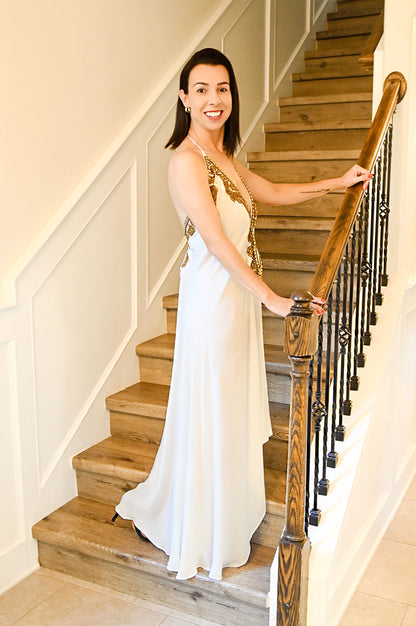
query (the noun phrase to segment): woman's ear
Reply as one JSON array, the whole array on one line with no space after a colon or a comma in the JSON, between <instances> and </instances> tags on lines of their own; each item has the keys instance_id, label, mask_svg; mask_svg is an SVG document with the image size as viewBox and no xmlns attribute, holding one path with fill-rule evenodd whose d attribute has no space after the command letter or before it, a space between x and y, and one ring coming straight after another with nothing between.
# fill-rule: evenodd
<instances>
[{"instance_id":1,"label":"woman's ear","mask_svg":"<svg viewBox=\"0 0 416 626\"><path fill-rule=\"evenodd\" d=\"M183 89L180 89L178 93L178 95L182 102L184 106L184 107L188 106L188 97L186 93L185 93Z\"/></svg>"}]
</instances>

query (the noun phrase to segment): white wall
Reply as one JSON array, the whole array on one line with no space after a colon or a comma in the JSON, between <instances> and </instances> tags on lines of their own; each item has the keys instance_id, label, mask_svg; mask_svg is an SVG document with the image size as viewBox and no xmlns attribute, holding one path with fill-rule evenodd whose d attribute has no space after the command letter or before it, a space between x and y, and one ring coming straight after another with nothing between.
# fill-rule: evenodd
<instances>
[{"instance_id":1,"label":"white wall","mask_svg":"<svg viewBox=\"0 0 416 626\"><path fill-rule=\"evenodd\" d=\"M224 7L224 1L148 0L40 0L36 2L18 0L2 3L1 17L2 33L0 40L0 73L2 77L0 163L1 179L0 192L0 222L2 226L2 244L0 248L0 303L11 296L4 292L4 281L31 243L140 108L165 86L172 66L179 62L185 50L219 8Z\"/></svg>"},{"instance_id":2,"label":"white wall","mask_svg":"<svg viewBox=\"0 0 416 626\"><path fill-rule=\"evenodd\" d=\"M382 46L376 56L376 76L379 83L374 86L375 95L380 93L382 80L392 71L402 71L408 82L408 92L394 116L394 136L390 228L389 286L383 290L385 294L384 303L379 312L379 322L373 329L372 345L366 349L366 367L360 371L360 390L353 394L353 410L351 418L345 418L349 436L339 447L339 462L336 470L328 470L333 490L329 496L320 500L323 517L319 528L309 530L312 543L308 611L308 626L333 626L338 623L371 557L394 514L416 469L416 311L416 257L414 243L416 239L416 191L413 172L416 154L416 8L414 0L385 1L385 30Z\"/></svg>"},{"instance_id":3,"label":"white wall","mask_svg":"<svg viewBox=\"0 0 416 626\"><path fill-rule=\"evenodd\" d=\"M165 2L82 0L69 2L46 0L35 3L13 2L3 7L2 22L6 33L1 45L7 50L6 71L9 100L1 99L3 128L8 146L2 157L1 214L3 239L1 280L7 273L9 301L0 311L0 389L2 401L2 437L0 463L3 504L8 513L0 518L0 590L4 590L36 566L36 544L31 538L31 524L75 495L76 487L71 457L109 434L109 422L104 397L138 380L135 344L163 331L162 295L176 291L184 240L166 189L167 152L162 148L172 129L179 69L194 49L209 45L222 49L232 57L240 85L243 104L242 135L247 139L271 101L275 107L276 98L295 62L296 51L312 34L318 9L307 0L301 0L305 22L299 33L295 28L277 76L274 68L281 55L275 0L229 0L211 2L176 0ZM285 4L287 22L291 19L290 3Z\"/></svg>"}]
</instances>

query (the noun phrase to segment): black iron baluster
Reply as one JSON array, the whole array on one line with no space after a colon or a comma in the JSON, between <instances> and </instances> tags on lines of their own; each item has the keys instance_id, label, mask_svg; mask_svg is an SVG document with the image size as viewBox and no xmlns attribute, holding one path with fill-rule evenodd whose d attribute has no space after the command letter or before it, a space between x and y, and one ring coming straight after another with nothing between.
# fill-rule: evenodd
<instances>
[{"instance_id":1,"label":"black iron baluster","mask_svg":"<svg viewBox=\"0 0 416 626\"><path fill-rule=\"evenodd\" d=\"M372 213L372 257L371 255L372 263L371 290L371 302L370 325L376 325L377 323L378 315L376 311L376 300L377 278L378 262L377 264L378 248L378 212L380 192L380 156L378 156L375 167L374 174L374 201Z\"/></svg>"},{"instance_id":2,"label":"black iron baluster","mask_svg":"<svg viewBox=\"0 0 416 626\"><path fill-rule=\"evenodd\" d=\"M363 221L364 205L368 199L365 195L361 202L360 209L358 216L358 235L357 258L357 274L355 295L356 299L356 311L355 316L354 339L353 373L350 379L349 390L358 390L359 386L358 365L359 354L360 344L361 332L360 330L363 325L364 307L365 303L363 297L361 297L364 291L364 287L362 285L362 251L363 229Z\"/></svg>"},{"instance_id":3,"label":"black iron baluster","mask_svg":"<svg viewBox=\"0 0 416 626\"><path fill-rule=\"evenodd\" d=\"M375 178L373 178L370 183L369 201L367 207L367 213L366 217L367 225L367 231L366 236L367 244L365 268L367 274L366 289L366 312L365 329L363 337L363 344L369 346L371 343L370 321L371 317L372 295L373 290L372 288L373 268L372 264L373 260L373 219L375 199Z\"/></svg>"},{"instance_id":4,"label":"black iron baluster","mask_svg":"<svg viewBox=\"0 0 416 626\"><path fill-rule=\"evenodd\" d=\"M338 362L339 340L340 305L341 264L338 270L336 281L335 312L334 346L333 353L333 367L332 390L332 401L331 424L331 448L327 456L327 463L328 467L335 468L337 463L338 455L335 450L336 428L337 406L338 373Z\"/></svg>"},{"instance_id":5,"label":"black iron baluster","mask_svg":"<svg viewBox=\"0 0 416 626\"><path fill-rule=\"evenodd\" d=\"M390 204L390 192L391 170L391 161L392 139L392 134L393 128L391 122L387 131L386 142L386 157L387 165L385 201L384 236L383 265L381 281L382 279L382 286L387 286L388 284L387 264L388 248L388 239Z\"/></svg>"},{"instance_id":6,"label":"black iron baluster","mask_svg":"<svg viewBox=\"0 0 416 626\"><path fill-rule=\"evenodd\" d=\"M322 420L327 414L325 405L321 402L322 388L322 365L323 343L323 320L321 319L319 324L318 335L318 348L316 356L316 387L315 398L312 407L312 417L314 421L314 433L315 437L314 456L314 474L313 507L310 512L309 517L309 525L318 526L320 520L321 512L318 507L319 464L320 442L320 433Z\"/></svg>"},{"instance_id":7,"label":"black iron baluster","mask_svg":"<svg viewBox=\"0 0 416 626\"><path fill-rule=\"evenodd\" d=\"M354 224L350 240L350 260L349 283L348 308L348 327L347 362L345 388L345 395L343 405L343 411L344 415L351 415L352 403L350 397L351 374L352 364L352 353L353 349L352 332L352 328L354 312L354 286L356 259L356 246L357 228L358 216ZM356 313L358 314L357 304L356 302Z\"/></svg>"},{"instance_id":8,"label":"black iron baluster","mask_svg":"<svg viewBox=\"0 0 416 626\"><path fill-rule=\"evenodd\" d=\"M325 373L325 413L323 416L323 439L322 462L322 476L318 484L318 491L319 495L327 495L329 488L329 480L326 473L327 467L328 431L329 433L329 396L331 380L331 355L332 333L332 312L333 296L331 290L327 303L327 310L326 314L327 320L326 370Z\"/></svg>"},{"instance_id":9,"label":"black iron baluster","mask_svg":"<svg viewBox=\"0 0 416 626\"><path fill-rule=\"evenodd\" d=\"M378 160L377 194L375 222L375 246L374 269L375 273L374 288L374 305L378 306L382 305L384 296L381 291L382 252L383 250L383 240L381 235L382 221L380 214L381 205L382 205L383 182L384 178L383 174L384 158L384 151L382 145Z\"/></svg>"},{"instance_id":10,"label":"black iron baluster","mask_svg":"<svg viewBox=\"0 0 416 626\"><path fill-rule=\"evenodd\" d=\"M344 388L347 382L345 372L347 347L350 337L350 332L348 326L347 310L348 304L348 272L349 242L346 247L345 254L342 263L342 277L343 281L342 292L342 309L341 322L339 330L340 373L338 395L339 393L338 408L338 423L335 430L335 441L344 441L345 435L345 427L343 421Z\"/></svg>"}]
</instances>

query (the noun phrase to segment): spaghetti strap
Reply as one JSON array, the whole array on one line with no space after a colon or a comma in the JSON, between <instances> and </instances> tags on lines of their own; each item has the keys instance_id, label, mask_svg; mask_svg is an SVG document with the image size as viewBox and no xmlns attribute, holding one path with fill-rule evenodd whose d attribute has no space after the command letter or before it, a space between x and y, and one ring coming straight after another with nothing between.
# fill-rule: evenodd
<instances>
[{"instance_id":1,"label":"spaghetti strap","mask_svg":"<svg viewBox=\"0 0 416 626\"><path fill-rule=\"evenodd\" d=\"M194 143L194 145L198 147L201 152L204 158L206 155L204 151L198 143L189 135L188 134L188 138Z\"/></svg>"}]
</instances>

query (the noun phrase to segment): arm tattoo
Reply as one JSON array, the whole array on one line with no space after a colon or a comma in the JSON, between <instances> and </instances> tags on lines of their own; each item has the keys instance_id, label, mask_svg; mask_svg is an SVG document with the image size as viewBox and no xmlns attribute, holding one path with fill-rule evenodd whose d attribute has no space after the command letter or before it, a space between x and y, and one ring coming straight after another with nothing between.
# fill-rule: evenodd
<instances>
[{"instance_id":1,"label":"arm tattoo","mask_svg":"<svg viewBox=\"0 0 416 626\"><path fill-rule=\"evenodd\" d=\"M330 189L321 189L317 190L310 190L300 191L300 193L306 193L310 194L321 193L326 193L330 192Z\"/></svg>"}]
</instances>

